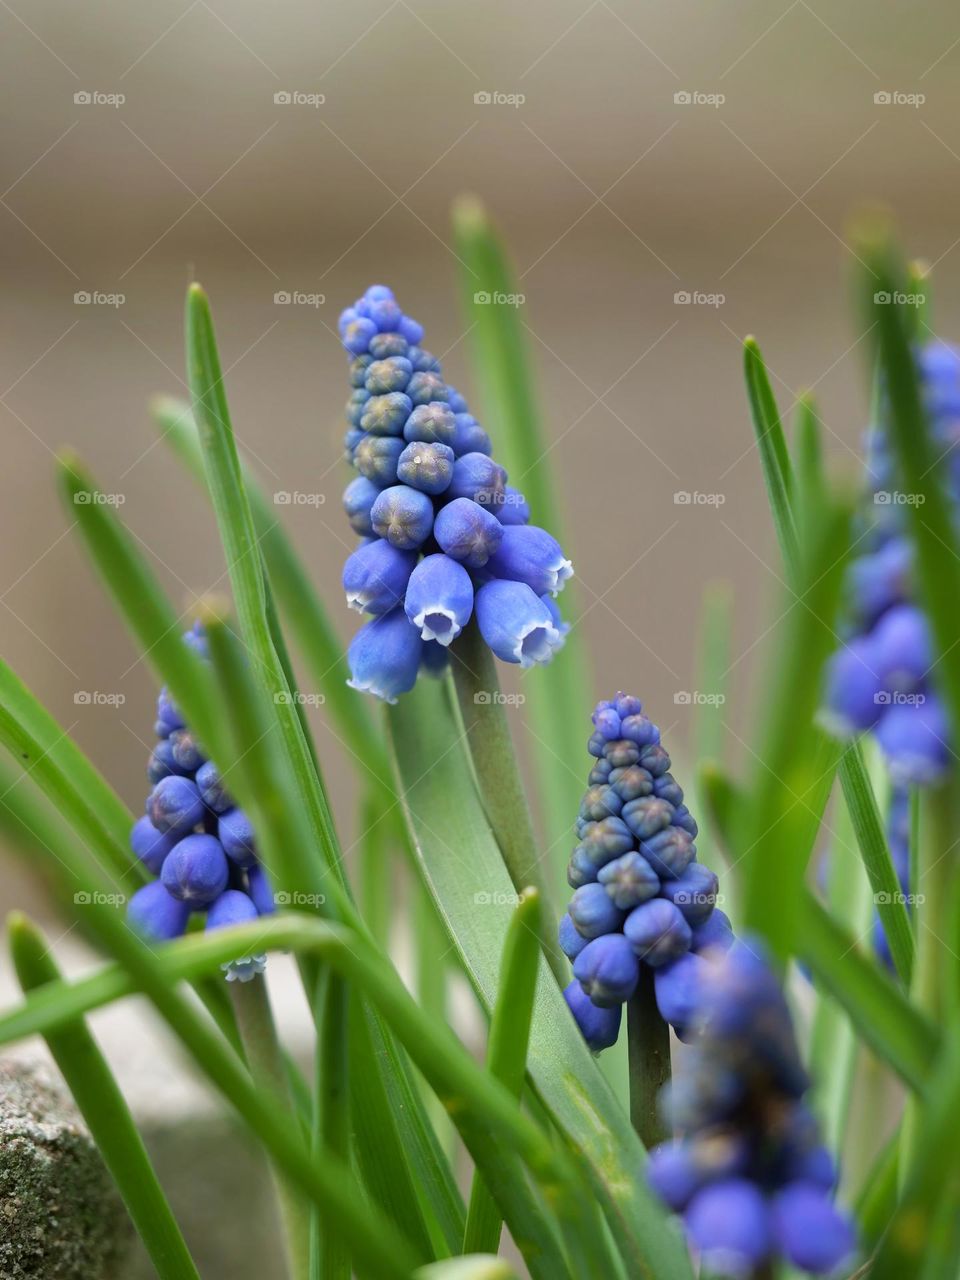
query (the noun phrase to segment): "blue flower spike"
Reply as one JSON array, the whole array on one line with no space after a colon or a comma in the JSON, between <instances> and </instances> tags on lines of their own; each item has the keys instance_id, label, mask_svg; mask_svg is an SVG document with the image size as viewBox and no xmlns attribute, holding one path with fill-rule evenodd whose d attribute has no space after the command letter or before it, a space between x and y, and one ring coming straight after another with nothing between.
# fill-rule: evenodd
<instances>
[{"instance_id":1,"label":"blue flower spike","mask_svg":"<svg viewBox=\"0 0 960 1280\"><path fill-rule=\"evenodd\" d=\"M553 599L573 572L570 562L550 533L531 525L529 505L494 458L490 439L459 392L445 382L439 362L421 346L423 327L404 313L387 286L375 285L342 313L338 330L349 358L346 455L358 474L347 487L342 501L352 530L368 541L347 558L342 577L349 607L375 617L355 636L348 653L351 686L391 702L414 686L418 672L440 674L450 665L447 651L475 613L482 638L501 661L526 667L551 661L570 630ZM162 752L154 763L155 782L178 770ZM404 632L399 619L406 619L410 634Z\"/></svg>"},{"instance_id":2,"label":"blue flower spike","mask_svg":"<svg viewBox=\"0 0 960 1280\"><path fill-rule=\"evenodd\" d=\"M158 742L150 757L147 773L153 787L147 800L146 815L135 822L130 835L131 851L155 879L135 891L126 907L129 926L149 942L163 942L184 935L194 915L205 915L208 930L247 922L276 911L274 893L258 857L252 824L246 814L236 806L215 763L206 758L202 748L164 689L158 697L156 727ZM249 981L266 967L263 955L240 958L223 966L227 981ZM204 662L209 660L205 633L199 623L182 637ZM411 556L407 570L408 577L414 561Z\"/></svg>"}]
</instances>

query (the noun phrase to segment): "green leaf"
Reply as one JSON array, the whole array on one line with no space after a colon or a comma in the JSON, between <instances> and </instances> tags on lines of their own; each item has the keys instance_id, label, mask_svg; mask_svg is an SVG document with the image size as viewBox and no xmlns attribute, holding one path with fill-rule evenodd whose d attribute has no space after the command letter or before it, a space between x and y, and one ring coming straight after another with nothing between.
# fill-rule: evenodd
<instances>
[{"instance_id":1,"label":"green leaf","mask_svg":"<svg viewBox=\"0 0 960 1280\"><path fill-rule=\"evenodd\" d=\"M478 296L507 297L518 293L517 282L499 236L485 209L475 197L459 199L453 211L454 238L463 271L460 278L481 403L498 458L504 461L514 486L523 492L530 506L534 523L544 527L565 546L565 530L550 464L551 448L544 431L528 353L526 329L517 306L484 304ZM563 650L548 667L534 671L523 682L526 705L525 727L531 736L542 816L549 850L553 850L558 884L565 871L570 788L582 785L579 769L589 728L591 682L575 581L566 587L561 604L573 623Z\"/></svg>"},{"instance_id":2,"label":"green leaf","mask_svg":"<svg viewBox=\"0 0 960 1280\"><path fill-rule=\"evenodd\" d=\"M199 1280L199 1275L149 1159L126 1102L101 1051L81 1018L49 1031L44 1039L72 1094L161 1280ZM28 918L17 913L8 918L8 928L12 957L17 976L25 993L61 979L48 942Z\"/></svg>"},{"instance_id":3,"label":"green leaf","mask_svg":"<svg viewBox=\"0 0 960 1280\"><path fill-rule=\"evenodd\" d=\"M510 1264L501 1259L487 1255L473 1255L450 1259L428 1265L415 1273L414 1280L518 1280L517 1273Z\"/></svg>"},{"instance_id":4,"label":"green leaf","mask_svg":"<svg viewBox=\"0 0 960 1280\"><path fill-rule=\"evenodd\" d=\"M535 889L525 889L507 931L501 967L501 980L491 1021L487 1052L487 1069L511 1094L519 1099L523 1088L540 950L541 901ZM474 1175L463 1243L463 1253L497 1253L503 1220L478 1170Z\"/></svg>"},{"instance_id":5,"label":"green leaf","mask_svg":"<svg viewBox=\"0 0 960 1280\"><path fill-rule=\"evenodd\" d=\"M798 550L796 526L792 505L795 487L789 455L778 410L761 353L756 341L751 337L744 342L744 367L748 396L762 469L779 544L790 575L794 577L798 564Z\"/></svg>"},{"instance_id":6,"label":"green leaf","mask_svg":"<svg viewBox=\"0 0 960 1280\"><path fill-rule=\"evenodd\" d=\"M453 946L457 948L481 1002L490 1010L496 998L498 971L514 889L484 817L447 688L423 680L391 710L388 719L399 778L423 876L438 905ZM684 1247L642 1180L643 1148L593 1060L551 975L541 966L528 1057L528 1076L537 1096L571 1147L582 1153L594 1191L631 1275L641 1277L690 1277L690 1266Z\"/></svg>"}]
</instances>

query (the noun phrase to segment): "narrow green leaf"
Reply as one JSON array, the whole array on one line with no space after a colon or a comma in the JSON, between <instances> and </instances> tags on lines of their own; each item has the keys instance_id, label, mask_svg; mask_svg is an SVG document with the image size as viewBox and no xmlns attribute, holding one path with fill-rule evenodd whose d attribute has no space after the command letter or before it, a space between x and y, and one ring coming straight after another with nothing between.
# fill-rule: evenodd
<instances>
[{"instance_id":1,"label":"narrow green leaf","mask_svg":"<svg viewBox=\"0 0 960 1280\"><path fill-rule=\"evenodd\" d=\"M507 931L500 973L500 984L491 1021L487 1052L487 1070L518 1100L522 1092L535 994L541 927L541 901L535 889L528 889L523 892ZM502 1217L478 1170L474 1175L463 1243L463 1254L497 1252L502 1228Z\"/></svg>"},{"instance_id":2,"label":"narrow green leaf","mask_svg":"<svg viewBox=\"0 0 960 1280\"><path fill-rule=\"evenodd\" d=\"M481 404L499 458L505 463L513 485L527 497L535 523L544 527L564 545L565 529L550 462L551 447L544 431L529 357L526 328L518 307L483 302L518 295L517 282L500 237L482 204L474 196L459 200L453 210L454 237L463 272L460 279ZM580 617L579 598L575 582L565 588L561 606L573 623L563 651L549 666L523 681L527 715L548 850L553 851L558 884L565 870L570 787L576 786L591 705L591 678Z\"/></svg>"},{"instance_id":3,"label":"narrow green leaf","mask_svg":"<svg viewBox=\"0 0 960 1280\"><path fill-rule=\"evenodd\" d=\"M349 1165L351 1146L350 1121L351 1112L349 1010L343 1007L351 998L348 988L339 976L327 967L317 990L318 1008L315 1023L319 1030L316 1051L316 1093L313 1140L314 1158L322 1158L324 1148L333 1151ZM349 1254L336 1234L325 1232L317 1214L311 1224L311 1252L310 1273L312 1280L350 1280L351 1262Z\"/></svg>"},{"instance_id":4,"label":"narrow green leaf","mask_svg":"<svg viewBox=\"0 0 960 1280\"><path fill-rule=\"evenodd\" d=\"M796 526L792 505L795 487L789 455L777 406L758 344L751 336L744 342L744 367L748 396L762 470L778 539L790 576L794 577L798 564L798 548Z\"/></svg>"},{"instance_id":5,"label":"narrow green leaf","mask_svg":"<svg viewBox=\"0 0 960 1280\"><path fill-rule=\"evenodd\" d=\"M895 1133L888 1141L877 1159L857 1197L855 1211L862 1238L868 1246L875 1246L889 1226L896 1209L898 1198L899 1134Z\"/></svg>"},{"instance_id":6,"label":"narrow green leaf","mask_svg":"<svg viewBox=\"0 0 960 1280\"><path fill-rule=\"evenodd\" d=\"M422 872L482 1004L492 1010L496 995L498 970L514 889L485 820L447 689L423 680L388 713L395 761ZM536 1095L572 1148L582 1153L595 1193L631 1275L653 1279L666 1275L680 1279L690 1276L690 1265L684 1248L642 1180L643 1148L586 1047L553 978L541 966L528 1057L528 1075Z\"/></svg>"},{"instance_id":7,"label":"narrow green leaf","mask_svg":"<svg viewBox=\"0 0 960 1280\"><path fill-rule=\"evenodd\" d=\"M105 1059L82 1019L64 1023L44 1036L49 1049L72 1094L161 1280L200 1280L197 1271L122 1094ZM16 913L7 920L12 959L21 986L26 994L41 986L59 981L61 976L46 939L26 916Z\"/></svg>"}]
</instances>

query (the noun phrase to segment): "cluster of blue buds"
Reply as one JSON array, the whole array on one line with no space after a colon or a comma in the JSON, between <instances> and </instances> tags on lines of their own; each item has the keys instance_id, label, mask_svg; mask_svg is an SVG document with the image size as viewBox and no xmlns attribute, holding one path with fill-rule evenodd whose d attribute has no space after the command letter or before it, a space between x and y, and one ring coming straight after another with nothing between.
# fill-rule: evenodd
<instances>
[{"instance_id":1,"label":"cluster of blue buds","mask_svg":"<svg viewBox=\"0 0 960 1280\"><path fill-rule=\"evenodd\" d=\"M867 447L872 502L866 518L865 552L850 570L851 627L846 643L833 657L828 670L824 720L841 737L872 730L882 750L894 783L926 785L938 783L950 761L949 731L945 711L931 678L932 648L927 618L916 604L912 580L913 546L905 526L905 507L917 497L898 490L897 471L882 413L881 421L868 432ZM960 436L960 351L937 341L919 349L916 356L923 397L940 461L940 468L956 512L960 512L960 453L953 448Z\"/></svg>"},{"instance_id":2,"label":"cluster of blue buds","mask_svg":"<svg viewBox=\"0 0 960 1280\"><path fill-rule=\"evenodd\" d=\"M132 851L156 879L140 888L129 901L127 914L130 925L145 938L163 942L184 934L193 913L205 913L207 930L248 922L275 910L273 891L258 859L253 829L247 816L232 801L213 762L207 758L164 688L158 698L155 732L158 740L148 761L147 776L153 788L146 802L146 814L133 825L130 838ZM223 966L228 981L247 981L264 970L264 956L249 956ZM202 658L208 658L206 636L198 623L183 638Z\"/></svg>"},{"instance_id":3,"label":"cluster of blue buds","mask_svg":"<svg viewBox=\"0 0 960 1280\"><path fill-rule=\"evenodd\" d=\"M620 693L611 701L600 701L593 714L594 731L587 748L595 760L576 823L578 842L568 867L568 881L575 891L559 927L560 947L573 963L574 979L564 994L588 1044L595 1052L611 1046L618 1037L623 1006L637 987L642 963L653 969L656 999L661 1014L684 1039L689 1028L692 995L703 949L729 947L734 937L727 915L715 907L718 885L716 875L696 860L697 824L683 802L683 792L670 771L671 759L660 743L660 730L644 715L639 699Z\"/></svg>"},{"instance_id":4,"label":"cluster of blue buds","mask_svg":"<svg viewBox=\"0 0 960 1280\"><path fill-rule=\"evenodd\" d=\"M402 312L388 287L376 285L340 315L342 343L352 358L345 449L359 475L347 486L343 500L348 520L363 542L344 564L343 583L349 607L373 617L356 635L348 651L352 686L392 702L414 686L420 670L442 671L448 660L447 649L474 615L485 642L500 660L525 666L549 661L562 644L567 629L553 600L573 571L558 543L547 532L529 524L530 513L521 493L508 485L506 471L493 460L490 438L472 415L463 396L443 380L439 362L421 346L423 326Z\"/></svg>"},{"instance_id":5,"label":"cluster of blue buds","mask_svg":"<svg viewBox=\"0 0 960 1280\"><path fill-rule=\"evenodd\" d=\"M683 1074L664 1089L660 1099L676 1137L651 1151L648 1172L649 1182L671 1210L682 1214L689 1241L698 1252L705 1272L750 1277L779 1256L806 1273L827 1274L852 1257L856 1244L851 1222L832 1202L837 1173L832 1155L820 1141L817 1124L803 1098L810 1083L800 1060L789 1010L761 944L751 937L723 950L708 950L700 957L701 971L689 1020L695 1043L684 1060Z\"/></svg>"}]
</instances>

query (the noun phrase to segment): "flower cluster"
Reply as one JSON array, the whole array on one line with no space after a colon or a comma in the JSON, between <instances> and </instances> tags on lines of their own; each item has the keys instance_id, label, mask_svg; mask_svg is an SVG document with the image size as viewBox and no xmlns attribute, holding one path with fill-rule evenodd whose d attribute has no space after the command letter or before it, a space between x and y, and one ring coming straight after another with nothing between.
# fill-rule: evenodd
<instances>
[{"instance_id":1,"label":"flower cluster","mask_svg":"<svg viewBox=\"0 0 960 1280\"><path fill-rule=\"evenodd\" d=\"M695 1043L686 1057L683 1075L667 1086L661 1100L677 1138L652 1150L647 1174L651 1184L670 1209L683 1214L686 1231L706 1270L724 1275L749 1276L780 1255L797 1268L816 1274L830 1273L855 1252L853 1225L832 1203L837 1171L832 1156L820 1141L816 1121L803 1099L810 1083L800 1061L788 1006L760 943L753 939L736 941L730 949L704 952L690 1018Z\"/></svg>"},{"instance_id":2,"label":"flower cluster","mask_svg":"<svg viewBox=\"0 0 960 1280\"><path fill-rule=\"evenodd\" d=\"M872 729L887 761L891 776L896 783L928 785L938 782L950 761L949 734L945 711L931 680L932 649L927 618L916 605L912 579L913 548L905 524L905 508L921 497L897 489L897 471L882 413L881 420L868 434L868 460L872 502L864 520L866 553L850 568L849 587L852 610L850 637L832 658L827 677L825 721L834 732L844 736ZM960 435L960 351L939 342L926 345L916 353L922 393L940 460L940 468L956 509L960 512L960 454L952 450Z\"/></svg>"},{"instance_id":3,"label":"flower cluster","mask_svg":"<svg viewBox=\"0 0 960 1280\"><path fill-rule=\"evenodd\" d=\"M421 346L423 326L404 314L386 286L373 286L339 318L343 345L352 357L345 443L348 459L359 473L344 492L344 507L353 530L364 540L344 565L343 582L349 607L374 617L360 629L349 648L350 685L391 702L414 686L420 669L443 670L449 646L474 614L483 639L499 659L525 667L550 661L567 632L553 600L573 571L557 542L547 532L529 524L529 510L521 493L508 485L506 471L491 458L491 442L458 391L443 381L439 362Z\"/></svg>"},{"instance_id":4,"label":"flower cluster","mask_svg":"<svg viewBox=\"0 0 960 1280\"><path fill-rule=\"evenodd\" d=\"M184 934L192 913L206 913L207 930L248 922L275 910L273 894L264 869L258 861L253 829L247 816L232 801L213 762L207 758L164 688L158 698L155 732L158 740L148 761L147 776L153 787L147 799L146 814L133 825L130 841L134 854L157 879L138 889L128 904L128 919L132 927L150 940L168 940ZM251 955L223 966L228 980L246 981L264 970L264 957ZM208 658L205 635L198 623L183 638L201 657Z\"/></svg>"},{"instance_id":5,"label":"flower cluster","mask_svg":"<svg viewBox=\"0 0 960 1280\"><path fill-rule=\"evenodd\" d=\"M660 743L660 730L644 715L639 699L620 693L611 701L599 702L592 717L595 729L587 748L596 761L581 804L576 829L579 842L569 863L568 879L574 893L559 928L560 947L573 962L575 978L564 994L588 1044L595 1052L614 1044L619 1033L622 1007L636 989L642 962L653 968L656 997L661 1014L683 1038L688 1030L692 987L704 948L731 946L734 937L727 916L715 907L718 884L716 875L696 860L697 824L683 802L683 792L670 771L671 759Z\"/></svg>"}]
</instances>

